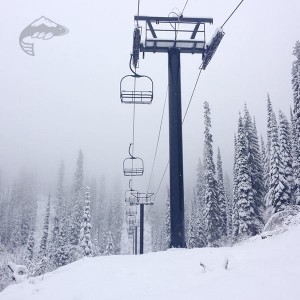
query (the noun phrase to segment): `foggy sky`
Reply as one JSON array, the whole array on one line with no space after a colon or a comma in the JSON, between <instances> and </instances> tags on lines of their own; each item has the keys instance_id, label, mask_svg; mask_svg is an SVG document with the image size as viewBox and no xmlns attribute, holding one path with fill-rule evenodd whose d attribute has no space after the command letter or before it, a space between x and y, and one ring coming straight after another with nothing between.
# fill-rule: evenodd
<instances>
[{"instance_id":1,"label":"foggy sky","mask_svg":"<svg viewBox=\"0 0 300 300\"><path fill-rule=\"evenodd\" d=\"M130 73L128 66L134 26L133 17L137 11L137 1L101 1L97 0L81 1L32 1L0 1L1 18L0 49L0 79L1 84L0 107L0 167L4 178L10 180L16 176L21 168L28 168L34 172L45 189L49 188L55 183L57 170L61 159L65 161L69 181L72 180L78 150L82 149L85 159L85 170L87 178L105 176L110 180L120 176L123 185L127 187L127 178L122 177L122 162L127 156L127 150L132 138L132 106L121 104L119 98L119 82L122 76ZM296 40L300 38L299 20L300 4L298 0L281 1L277 0L246 0L224 28L226 35L207 69L203 72L183 129L184 139L184 173L186 186L190 193L195 180L195 171L198 158L203 154L203 101L208 101L211 107L214 148L220 147L225 170L231 174L233 158L233 135L237 128L238 113L242 110L246 101L250 112L256 118L258 133L265 136L266 126L266 99L269 92L276 112L281 109L288 115L292 100L291 79L292 51ZM154 81L155 97L151 105L136 108L136 122L135 154L143 158L145 163L145 175L134 182L137 189L147 189L164 99L167 87L167 55L147 53L145 59L140 61L139 73L149 75ZM27 56L20 48L18 41L21 31L33 21L42 15L70 29L67 35L46 41L35 41L36 57ZM212 0L208 1L190 0L183 16L214 17L214 25L207 26L207 40L217 27L221 26L240 0ZM182 108L184 112L192 92L201 62L201 55L182 54L181 59L182 81ZM140 15L167 16L175 7L182 10L186 0L149 1L141 0ZM156 189L168 157L168 115L166 111L154 174L152 189Z\"/></svg>"}]
</instances>

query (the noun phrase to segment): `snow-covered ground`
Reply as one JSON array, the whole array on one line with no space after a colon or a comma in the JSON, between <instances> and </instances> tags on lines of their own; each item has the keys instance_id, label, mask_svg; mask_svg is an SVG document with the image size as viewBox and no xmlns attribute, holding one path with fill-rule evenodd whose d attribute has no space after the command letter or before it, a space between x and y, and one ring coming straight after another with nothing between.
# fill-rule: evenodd
<instances>
[{"instance_id":1,"label":"snow-covered ground","mask_svg":"<svg viewBox=\"0 0 300 300\"><path fill-rule=\"evenodd\" d=\"M118 256L86 258L39 277L29 279L24 282L7 287L0 295L0 300L29 299L50 300L114 300L173 300L177 299L191 300L195 299L222 300L300 300L300 292L298 284L300 276L300 225L293 226L287 231L281 234L263 239L256 237L232 248L178 249L172 249L165 252L151 253L139 256Z\"/></svg>"}]
</instances>

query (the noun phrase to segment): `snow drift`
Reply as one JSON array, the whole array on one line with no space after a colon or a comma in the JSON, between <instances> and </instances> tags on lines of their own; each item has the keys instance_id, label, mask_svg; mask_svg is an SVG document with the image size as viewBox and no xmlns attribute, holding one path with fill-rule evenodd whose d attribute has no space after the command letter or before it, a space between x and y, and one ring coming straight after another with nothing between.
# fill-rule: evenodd
<instances>
[{"instance_id":1,"label":"snow drift","mask_svg":"<svg viewBox=\"0 0 300 300\"><path fill-rule=\"evenodd\" d=\"M113 256L90 258L86 258L39 277L29 279L21 283L7 287L0 295L0 300L36 299L45 300L91 300L95 299L111 300L115 299L142 300L152 299L159 300L177 299L196 300L202 299L213 300L296 300L300 299L298 280L300 276L300 240L300 225L291 225L289 230L278 235L258 237L232 248L172 249L165 252L151 253L139 256Z\"/></svg>"}]
</instances>

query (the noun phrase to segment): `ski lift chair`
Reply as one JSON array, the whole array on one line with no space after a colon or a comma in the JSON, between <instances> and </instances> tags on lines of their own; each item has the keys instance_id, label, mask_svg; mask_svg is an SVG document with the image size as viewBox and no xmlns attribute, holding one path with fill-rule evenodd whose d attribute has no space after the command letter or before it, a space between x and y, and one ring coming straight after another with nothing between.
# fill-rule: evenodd
<instances>
[{"instance_id":1,"label":"ski lift chair","mask_svg":"<svg viewBox=\"0 0 300 300\"><path fill-rule=\"evenodd\" d=\"M148 76L144 75L132 74L134 75L127 75L122 78L120 84L120 98L122 103L131 104L151 104L153 97L153 83L152 79Z\"/></svg>"},{"instance_id":2,"label":"ski lift chair","mask_svg":"<svg viewBox=\"0 0 300 300\"><path fill-rule=\"evenodd\" d=\"M127 75L122 78L120 82L120 98L122 103L131 104L150 104L153 99L153 81L149 76L137 74L132 68L132 64L136 71L138 65L140 49L141 33L140 27L136 27L134 31L133 46L133 50L131 56L129 65L130 69L133 74Z\"/></svg>"},{"instance_id":3,"label":"ski lift chair","mask_svg":"<svg viewBox=\"0 0 300 300\"><path fill-rule=\"evenodd\" d=\"M135 226L136 222L136 220L135 215L133 219L132 216L128 221L128 223L129 227Z\"/></svg>"},{"instance_id":4,"label":"ski lift chair","mask_svg":"<svg viewBox=\"0 0 300 300\"><path fill-rule=\"evenodd\" d=\"M123 163L123 170L124 176L142 176L144 172L144 163L142 159L138 157L134 157L131 153L131 148L133 144L131 143L129 147L129 157L124 160Z\"/></svg>"},{"instance_id":5,"label":"ski lift chair","mask_svg":"<svg viewBox=\"0 0 300 300\"><path fill-rule=\"evenodd\" d=\"M127 231L129 237L132 237L134 234L134 228L128 228Z\"/></svg>"},{"instance_id":6,"label":"ski lift chair","mask_svg":"<svg viewBox=\"0 0 300 300\"><path fill-rule=\"evenodd\" d=\"M127 206L126 211L126 216L136 216L137 214L137 206Z\"/></svg>"},{"instance_id":7,"label":"ski lift chair","mask_svg":"<svg viewBox=\"0 0 300 300\"><path fill-rule=\"evenodd\" d=\"M137 205L138 193L138 191L132 190L127 190L125 193L125 202L129 204L130 206L135 205Z\"/></svg>"}]
</instances>

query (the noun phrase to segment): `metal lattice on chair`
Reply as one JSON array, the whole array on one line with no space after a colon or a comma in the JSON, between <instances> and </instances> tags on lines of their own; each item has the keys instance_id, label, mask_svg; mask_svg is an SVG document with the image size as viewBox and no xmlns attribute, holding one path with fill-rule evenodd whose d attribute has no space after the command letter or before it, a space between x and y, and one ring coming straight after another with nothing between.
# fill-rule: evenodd
<instances>
[{"instance_id":1,"label":"metal lattice on chair","mask_svg":"<svg viewBox=\"0 0 300 300\"><path fill-rule=\"evenodd\" d=\"M133 74L135 75L127 75L122 78L120 82L120 98L122 103L129 104L150 104L153 99L153 81L149 76L143 75ZM142 89L143 85L145 87Z\"/></svg>"},{"instance_id":2,"label":"metal lattice on chair","mask_svg":"<svg viewBox=\"0 0 300 300\"><path fill-rule=\"evenodd\" d=\"M129 182L129 189L125 191L125 202L130 205L138 205L137 200L138 191L133 189L131 183L132 185L132 179L130 179Z\"/></svg>"}]
</instances>

